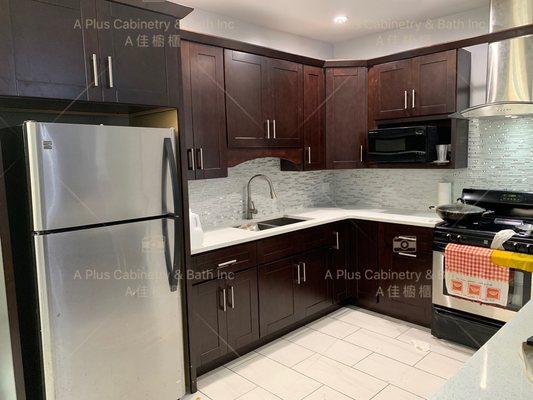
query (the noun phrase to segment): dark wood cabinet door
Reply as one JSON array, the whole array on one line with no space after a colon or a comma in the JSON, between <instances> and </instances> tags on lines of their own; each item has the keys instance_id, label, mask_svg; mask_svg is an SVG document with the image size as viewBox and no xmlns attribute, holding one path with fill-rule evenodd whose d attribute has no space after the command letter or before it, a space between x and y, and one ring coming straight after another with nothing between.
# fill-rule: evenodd
<instances>
[{"instance_id":1,"label":"dark wood cabinet door","mask_svg":"<svg viewBox=\"0 0 533 400\"><path fill-rule=\"evenodd\" d=\"M10 13L9 0L0 0L0 82L0 95L16 95L15 76L15 71L13 57L13 38L12 38Z\"/></svg>"},{"instance_id":2,"label":"dark wood cabinet door","mask_svg":"<svg viewBox=\"0 0 533 400\"><path fill-rule=\"evenodd\" d=\"M350 297L355 297L356 291L356 287L353 278L355 271L352 255L353 242L352 227L352 221L344 221L333 224L331 235L331 261L329 270L332 277L333 287L333 298L335 302L340 302ZM349 288L354 289L349 294Z\"/></svg>"},{"instance_id":3,"label":"dark wood cabinet door","mask_svg":"<svg viewBox=\"0 0 533 400\"><path fill-rule=\"evenodd\" d=\"M103 101L146 105L167 106L176 106L178 102L179 86L179 43L172 40L179 34L174 18L146 10L106 0L96 0L98 20L107 21L111 24L111 28L98 30L98 38L103 71ZM153 29L125 29L123 23L131 21L149 21L156 22L158 26ZM162 24L167 23L168 29Z\"/></svg>"},{"instance_id":4,"label":"dark wood cabinet door","mask_svg":"<svg viewBox=\"0 0 533 400\"><path fill-rule=\"evenodd\" d=\"M400 60L374 66L374 70L372 74L374 78L370 82L370 90L374 97L374 119L389 119L405 117L409 116L411 112L410 102L411 80L411 60Z\"/></svg>"},{"instance_id":5,"label":"dark wood cabinet door","mask_svg":"<svg viewBox=\"0 0 533 400\"><path fill-rule=\"evenodd\" d=\"M267 132L267 122L271 99L270 92L268 88L268 65L264 57L237 51L225 49L224 54L226 97L227 134L229 148L268 147Z\"/></svg>"},{"instance_id":6,"label":"dark wood cabinet door","mask_svg":"<svg viewBox=\"0 0 533 400\"><path fill-rule=\"evenodd\" d=\"M101 67L98 55L96 30L84 29L85 21L95 17L94 0L51 0L47 1L27 0L10 0L10 6L17 91L18 96L41 97L62 99L101 100ZM93 71L97 71L98 78L96 83Z\"/></svg>"},{"instance_id":7,"label":"dark wood cabinet door","mask_svg":"<svg viewBox=\"0 0 533 400\"><path fill-rule=\"evenodd\" d=\"M269 118L271 121L271 127L270 131L271 137L268 144L269 147L302 147L303 137L303 65L283 60L273 59L268 59L269 88L272 98L270 103L271 107L269 114Z\"/></svg>"},{"instance_id":8,"label":"dark wood cabinet door","mask_svg":"<svg viewBox=\"0 0 533 400\"><path fill-rule=\"evenodd\" d=\"M431 312L432 306L431 295L432 247L433 229L427 228L381 223L379 227L379 263L382 270L389 272L388 279L381 279L381 287L384 293L380 300L382 310L392 316L415 323L429 326L431 321ZM416 252L393 252L393 239L401 237L411 237L416 239ZM397 274L401 273L408 274L402 277Z\"/></svg>"},{"instance_id":9,"label":"dark wood cabinet door","mask_svg":"<svg viewBox=\"0 0 533 400\"><path fill-rule=\"evenodd\" d=\"M224 280L213 280L207 282L192 286L190 300L192 303L192 310L190 331L191 344L194 362L197 367L204 365L226 354L227 350L227 336L226 313L224 310L224 304L223 291L225 288Z\"/></svg>"},{"instance_id":10,"label":"dark wood cabinet door","mask_svg":"<svg viewBox=\"0 0 533 400\"><path fill-rule=\"evenodd\" d=\"M226 284L228 300L227 317L227 335L228 345L234 349L238 349L259 339L259 317L257 267L244 271L235 274L232 279L228 278Z\"/></svg>"},{"instance_id":11,"label":"dark wood cabinet door","mask_svg":"<svg viewBox=\"0 0 533 400\"><path fill-rule=\"evenodd\" d=\"M325 161L325 77L323 68L308 66L303 66L304 82L303 115L304 157L304 170L316 170L325 169L326 166Z\"/></svg>"},{"instance_id":12,"label":"dark wood cabinet door","mask_svg":"<svg viewBox=\"0 0 533 400\"><path fill-rule=\"evenodd\" d=\"M328 278L329 260L329 249L326 247L314 250L295 257L299 265L299 271L297 268L297 284L295 292L295 301L298 315L298 319L312 315L328 307L332 304L332 280Z\"/></svg>"},{"instance_id":13,"label":"dark wood cabinet door","mask_svg":"<svg viewBox=\"0 0 533 400\"><path fill-rule=\"evenodd\" d=\"M192 100L191 63L191 55L190 51L193 43L186 41L182 41L180 46L183 99L183 108L180 112L179 117L183 124L182 132L179 133L183 136L183 145L186 149L182 149L182 155L185 160L182 160L183 170L186 175L188 180L192 180L196 179L196 155L194 139Z\"/></svg>"},{"instance_id":14,"label":"dark wood cabinet door","mask_svg":"<svg viewBox=\"0 0 533 400\"><path fill-rule=\"evenodd\" d=\"M182 74L184 82L184 92L185 106L182 114L186 121L186 138L189 161L189 170L194 170L194 174L197 179L216 178L227 176L227 159L225 102L224 85L223 48L183 41L181 46L182 64Z\"/></svg>"},{"instance_id":15,"label":"dark wood cabinet door","mask_svg":"<svg viewBox=\"0 0 533 400\"><path fill-rule=\"evenodd\" d=\"M328 169L358 168L362 166L365 139L367 134L367 77L366 68L328 68L326 73L326 164Z\"/></svg>"},{"instance_id":16,"label":"dark wood cabinet door","mask_svg":"<svg viewBox=\"0 0 533 400\"><path fill-rule=\"evenodd\" d=\"M412 108L411 113L418 116L453 113L456 108L456 91L457 59L457 49L444 52L417 57L412 60L412 83L410 108Z\"/></svg>"},{"instance_id":17,"label":"dark wood cabinet door","mask_svg":"<svg viewBox=\"0 0 533 400\"><path fill-rule=\"evenodd\" d=\"M296 272L296 261L292 258L287 258L279 261L259 266L259 300L260 334L262 338L292 324L296 321L297 311L295 302Z\"/></svg>"},{"instance_id":18,"label":"dark wood cabinet door","mask_svg":"<svg viewBox=\"0 0 533 400\"><path fill-rule=\"evenodd\" d=\"M352 282L357 283L357 295L358 303L363 306L372 309L376 309L378 300L378 292L380 285L380 280L373 275L379 272L378 245L378 222L358 220L354 222L355 252L354 258L358 275L357 279Z\"/></svg>"}]
</instances>

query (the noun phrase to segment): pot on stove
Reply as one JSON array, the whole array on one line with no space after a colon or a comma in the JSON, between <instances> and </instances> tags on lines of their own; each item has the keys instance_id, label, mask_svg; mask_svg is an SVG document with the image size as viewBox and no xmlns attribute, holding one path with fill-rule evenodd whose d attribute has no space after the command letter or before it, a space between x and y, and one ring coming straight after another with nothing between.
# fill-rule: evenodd
<instances>
[{"instance_id":1,"label":"pot on stove","mask_svg":"<svg viewBox=\"0 0 533 400\"><path fill-rule=\"evenodd\" d=\"M456 204L441 205L437 207L433 206L429 209L434 209L439 217L444 220L451 223L460 223L464 225L470 224L479 220L486 215L493 214L493 211L488 211L484 208L469 204L465 204L462 198L458 198Z\"/></svg>"}]
</instances>

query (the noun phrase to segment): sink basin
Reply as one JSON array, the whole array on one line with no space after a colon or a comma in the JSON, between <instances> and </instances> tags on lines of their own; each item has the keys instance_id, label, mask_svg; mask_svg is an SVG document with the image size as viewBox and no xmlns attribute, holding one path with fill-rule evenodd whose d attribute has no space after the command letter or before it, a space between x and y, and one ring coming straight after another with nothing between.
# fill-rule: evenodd
<instances>
[{"instance_id":1,"label":"sink basin","mask_svg":"<svg viewBox=\"0 0 533 400\"><path fill-rule=\"evenodd\" d=\"M236 228L246 230L254 231L258 231L270 229L300 222L305 221L304 219L300 219L287 217L280 217L282 218L277 218L269 220L259 222L255 223L246 223L242 225L234 227Z\"/></svg>"}]
</instances>

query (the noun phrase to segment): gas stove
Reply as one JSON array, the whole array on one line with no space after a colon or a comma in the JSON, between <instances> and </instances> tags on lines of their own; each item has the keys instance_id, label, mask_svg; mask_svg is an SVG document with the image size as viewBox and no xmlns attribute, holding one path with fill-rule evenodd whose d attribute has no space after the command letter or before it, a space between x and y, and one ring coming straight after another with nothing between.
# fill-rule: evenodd
<instances>
[{"instance_id":1,"label":"gas stove","mask_svg":"<svg viewBox=\"0 0 533 400\"><path fill-rule=\"evenodd\" d=\"M457 223L443 222L437 225L434 238L436 246L441 247L448 243L454 243L484 247L490 247L493 239L497 232L510 229L516 231L515 235L503 244L504 250L527 254L533 254L533 210L533 193L468 189L463 189L462 198L465 203L479 206L494 213L482 218L477 222L464 225Z\"/></svg>"}]
</instances>

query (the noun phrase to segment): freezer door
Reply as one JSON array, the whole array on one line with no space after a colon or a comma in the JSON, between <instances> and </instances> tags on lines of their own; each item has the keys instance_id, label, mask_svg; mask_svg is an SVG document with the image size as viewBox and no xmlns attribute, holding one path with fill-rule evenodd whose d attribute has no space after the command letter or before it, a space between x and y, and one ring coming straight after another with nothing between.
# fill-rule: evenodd
<instances>
[{"instance_id":1,"label":"freezer door","mask_svg":"<svg viewBox=\"0 0 533 400\"><path fill-rule=\"evenodd\" d=\"M185 393L184 377L183 341L180 290L170 291L166 262L169 256L164 249L172 249L174 222L167 219L166 229L161 218L147 221L37 236L34 237L38 283L46 396L47 400L69 400L76 399L91 400L114 399L143 400L149 399L176 400Z\"/></svg>"},{"instance_id":2,"label":"freezer door","mask_svg":"<svg viewBox=\"0 0 533 400\"><path fill-rule=\"evenodd\" d=\"M170 129L144 128L26 122L25 129L34 231L44 231L161 215L174 211L171 198L172 194L169 169L164 150L164 138L170 138L174 144L174 131Z\"/></svg>"}]
</instances>

